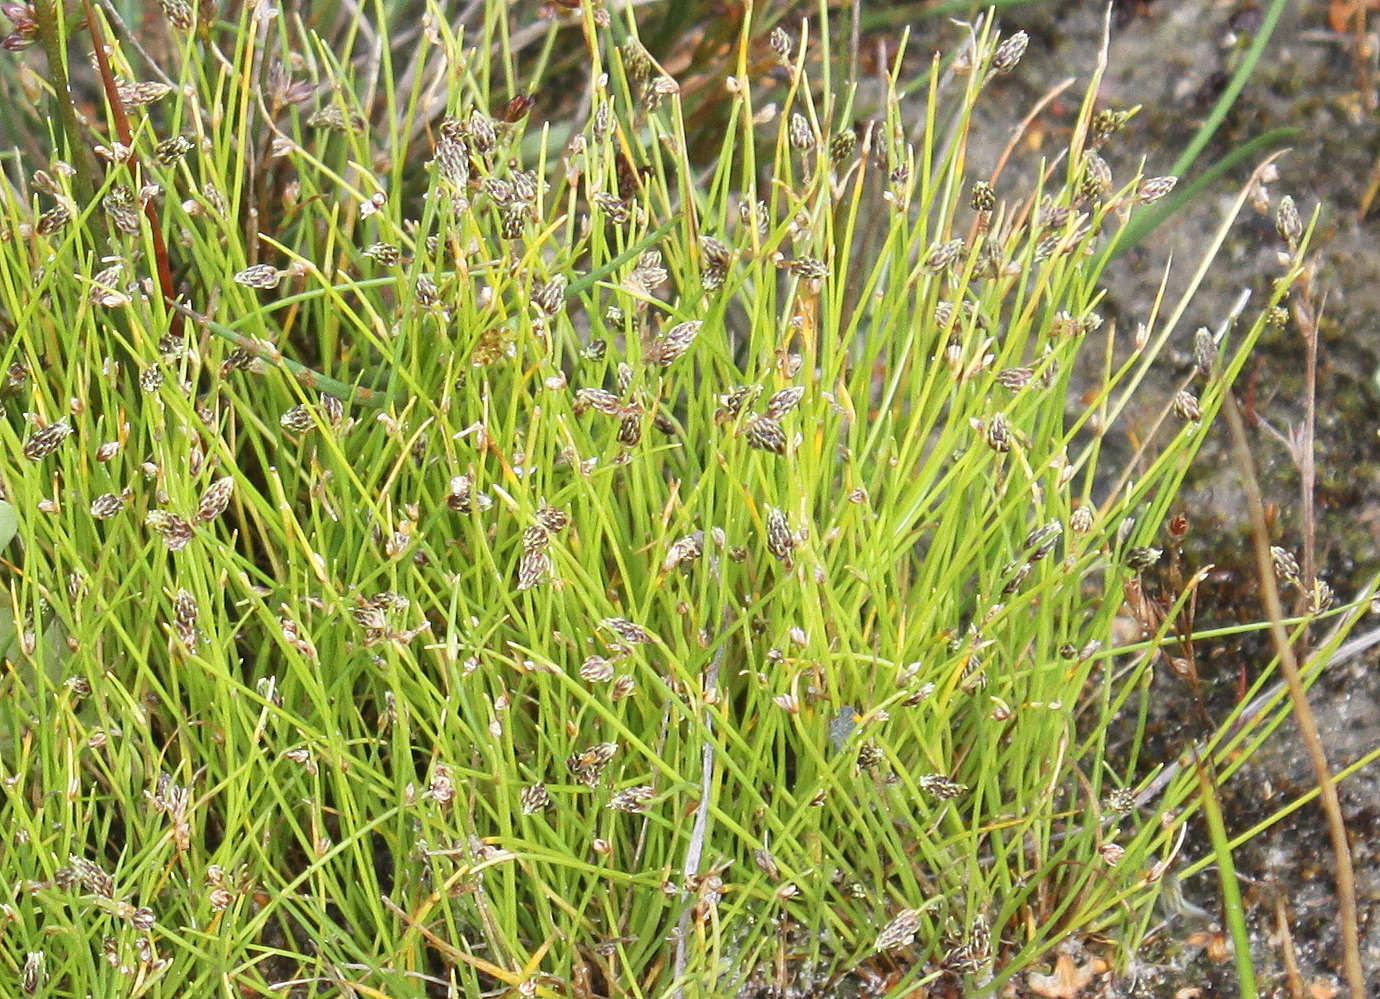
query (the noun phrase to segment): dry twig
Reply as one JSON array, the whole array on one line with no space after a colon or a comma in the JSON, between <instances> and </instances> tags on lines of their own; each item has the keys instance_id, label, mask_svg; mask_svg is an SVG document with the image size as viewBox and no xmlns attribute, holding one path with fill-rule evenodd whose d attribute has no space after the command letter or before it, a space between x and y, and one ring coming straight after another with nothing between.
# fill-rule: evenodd
<instances>
[{"instance_id":1,"label":"dry twig","mask_svg":"<svg viewBox=\"0 0 1380 999\"><path fill-rule=\"evenodd\" d=\"M1336 786L1298 664L1283 623L1284 613L1275 579L1264 507L1248 444L1243 420L1234 397L1228 392L1223 408L1231 434L1233 452L1251 515L1252 536L1260 582L1261 595L1270 623L1270 632L1288 688L1295 717L1316 778L1334 852L1341 935L1344 949L1344 972L1353 996L1364 996L1364 974L1360 959L1358 917L1352 861Z\"/></svg>"}]
</instances>

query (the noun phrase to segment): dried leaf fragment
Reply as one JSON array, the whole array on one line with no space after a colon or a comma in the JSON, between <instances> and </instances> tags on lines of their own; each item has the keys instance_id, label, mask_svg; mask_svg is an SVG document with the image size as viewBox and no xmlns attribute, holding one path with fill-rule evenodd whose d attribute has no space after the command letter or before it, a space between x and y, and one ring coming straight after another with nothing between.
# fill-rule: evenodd
<instances>
[{"instance_id":1,"label":"dried leaf fragment","mask_svg":"<svg viewBox=\"0 0 1380 999\"><path fill-rule=\"evenodd\" d=\"M1027 974L1027 982L1032 991L1046 999L1080 999L1081 994L1092 982L1096 974L1106 966L1099 958L1091 958L1084 964L1078 965L1070 955L1061 953L1057 958L1054 972L1048 976L1034 971Z\"/></svg>"}]
</instances>

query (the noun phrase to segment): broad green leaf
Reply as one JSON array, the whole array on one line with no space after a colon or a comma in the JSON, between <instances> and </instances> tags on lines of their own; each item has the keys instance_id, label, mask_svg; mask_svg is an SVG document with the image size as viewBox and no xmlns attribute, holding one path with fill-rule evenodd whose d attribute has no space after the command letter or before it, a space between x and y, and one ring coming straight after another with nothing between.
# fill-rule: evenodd
<instances>
[{"instance_id":1,"label":"broad green leaf","mask_svg":"<svg viewBox=\"0 0 1380 999\"><path fill-rule=\"evenodd\" d=\"M0 500L0 549L6 548L17 532L18 524L18 514L16 509L9 501Z\"/></svg>"}]
</instances>

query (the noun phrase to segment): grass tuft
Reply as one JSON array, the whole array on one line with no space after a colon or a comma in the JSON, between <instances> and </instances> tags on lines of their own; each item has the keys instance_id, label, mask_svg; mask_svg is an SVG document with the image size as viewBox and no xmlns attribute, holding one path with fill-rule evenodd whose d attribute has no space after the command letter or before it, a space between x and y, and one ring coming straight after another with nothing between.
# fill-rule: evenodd
<instances>
[{"instance_id":1,"label":"grass tuft","mask_svg":"<svg viewBox=\"0 0 1380 999\"><path fill-rule=\"evenodd\" d=\"M168 0L161 20L121 23L112 7L38 21L50 66L106 38L104 80L71 58L75 89L37 93L23 63L0 76L9 103L36 125L48 99L67 109L8 159L0 194L0 325L5 330L3 695L0 699L0 870L7 895L0 961L54 995L310 994L703 996L837 985L851 973L899 987L949 978L995 989L1072 938L1102 932L1122 959L1136 947L1201 790L1192 769L1142 786L1135 758L1111 759L1109 724L1181 650L1180 613L1201 575L1156 615L1141 580L1179 552L1165 523L1207 424L1302 268L1308 233L1293 232L1269 302L1195 341L1198 361L1127 468L1107 468L1102 444L1181 328L1185 299L1128 331L1100 316L1099 276L1144 205L1169 192L1170 178L1113 177L1096 150L1115 130L1088 93L1069 147L1049 159L1034 190L993 188L966 155L970 115L991 76L1018 61L1025 41L981 21L925 76L923 120L903 116L900 50L877 118L856 123L827 32L744 18L731 39L706 38L702 60L644 46L630 8L592 7L524 23L525 6L488 3L453 21L440 6L319 7L315 18L244 4L232 21ZM1223 776L1264 716L1205 747ZM562 117L542 120L552 87L578 93ZM1130 607L1135 641L1115 637Z\"/></svg>"}]
</instances>

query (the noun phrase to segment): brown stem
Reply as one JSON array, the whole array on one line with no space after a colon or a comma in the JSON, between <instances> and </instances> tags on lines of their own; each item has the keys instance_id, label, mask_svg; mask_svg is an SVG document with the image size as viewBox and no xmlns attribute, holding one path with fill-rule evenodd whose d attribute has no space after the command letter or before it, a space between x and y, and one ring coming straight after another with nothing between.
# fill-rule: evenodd
<instances>
[{"instance_id":1,"label":"brown stem","mask_svg":"<svg viewBox=\"0 0 1380 999\"><path fill-rule=\"evenodd\" d=\"M59 27L53 0L34 0L33 6L38 35L48 63L48 71L53 87L57 113L68 147L68 154L75 162L76 170L72 180L74 192L78 201L78 212L85 212L93 202L96 182L101 172L93 153L86 143L77 115L66 70L64 44L65 39ZM98 246L105 244L106 236L103 216L92 211L88 216L90 231Z\"/></svg>"},{"instance_id":2,"label":"brown stem","mask_svg":"<svg viewBox=\"0 0 1380 999\"><path fill-rule=\"evenodd\" d=\"M1294 443L1294 458L1300 474L1300 528L1302 549L1302 581L1311 590L1317 580L1315 500L1316 472L1315 465L1316 381L1318 350L1318 323L1313 301L1313 290L1310 273L1306 268L1301 277L1301 293L1293 303L1293 314L1303 336L1305 350L1304 417L1302 432ZM1310 592L1302 595L1305 601L1312 599Z\"/></svg>"},{"instance_id":3,"label":"brown stem","mask_svg":"<svg viewBox=\"0 0 1380 999\"><path fill-rule=\"evenodd\" d=\"M1358 2L1354 5L1355 23L1354 41L1357 47L1356 54L1360 95L1366 109L1373 111L1377 108L1377 90L1374 71L1371 61L1371 52L1369 36L1366 30L1366 21L1371 5L1363 2Z\"/></svg>"},{"instance_id":4,"label":"brown stem","mask_svg":"<svg viewBox=\"0 0 1380 999\"><path fill-rule=\"evenodd\" d=\"M1270 623L1270 632L1282 672L1287 684L1294 716L1313 769L1333 848L1341 935L1344 951L1344 972L1353 997L1365 996L1364 976L1360 957L1358 916L1353 868L1347 835L1336 787L1294 652L1283 624L1284 613L1275 579L1264 506L1246 436L1244 423L1233 393L1227 392L1223 407L1231 435L1233 453L1250 513L1261 595Z\"/></svg>"},{"instance_id":5,"label":"brown stem","mask_svg":"<svg viewBox=\"0 0 1380 999\"><path fill-rule=\"evenodd\" d=\"M100 22L89 0L82 0L102 82L111 111L115 130L120 142L130 152L126 165L130 175L132 191L137 198L141 187L141 167L134 149L133 133L110 63ZM161 292L166 302L175 299L173 281L167 248L154 202L150 199L143 206L145 216L149 223L154 246L154 258ZM179 340L183 332L183 316L175 312L171 317L171 335Z\"/></svg>"},{"instance_id":6,"label":"brown stem","mask_svg":"<svg viewBox=\"0 0 1380 999\"><path fill-rule=\"evenodd\" d=\"M1287 904L1284 894L1275 886L1274 900L1276 935L1280 941L1280 954L1284 967L1290 999L1306 999L1307 993L1297 962L1297 954L1293 941L1288 916Z\"/></svg>"}]
</instances>

